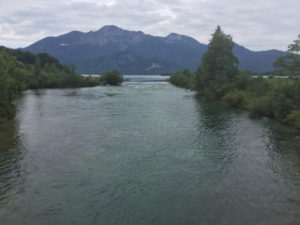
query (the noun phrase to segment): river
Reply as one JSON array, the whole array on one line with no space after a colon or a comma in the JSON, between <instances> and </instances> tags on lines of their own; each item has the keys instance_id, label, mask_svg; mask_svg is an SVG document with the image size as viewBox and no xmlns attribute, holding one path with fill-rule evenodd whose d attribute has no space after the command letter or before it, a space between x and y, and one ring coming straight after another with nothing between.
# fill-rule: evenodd
<instances>
[{"instance_id":1,"label":"river","mask_svg":"<svg viewBox=\"0 0 300 225\"><path fill-rule=\"evenodd\" d=\"M247 112L230 108L224 104L197 97L193 92L175 87L165 82L163 78L137 77L128 80L120 87L101 87L74 89L60 89L28 90L18 104L19 111L15 120L0 125L0 225L51 225L56 224L71 225L90 225L94 224L113 225L193 225L198 224L221 225L270 225L294 225L300 223L300 138L296 131L270 119L250 119Z\"/></svg>"}]
</instances>

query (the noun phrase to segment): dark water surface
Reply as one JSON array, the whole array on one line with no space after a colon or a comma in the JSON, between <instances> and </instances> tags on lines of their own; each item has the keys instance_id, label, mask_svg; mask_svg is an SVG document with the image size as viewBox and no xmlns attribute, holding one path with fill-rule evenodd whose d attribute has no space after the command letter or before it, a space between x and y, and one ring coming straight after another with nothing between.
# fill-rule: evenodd
<instances>
[{"instance_id":1,"label":"dark water surface","mask_svg":"<svg viewBox=\"0 0 300 225\"><path fill-rule=\"evenodd\" d=\"M196 224L229 225L241 224L266 225L300 225L300 140L295 131L271 120L265 119L249 119L246 112L231 109L219 103L196 98L193 92L177 88L163 82L144 82L136 80L127 82L121 87L102 87L75 89L27 91L19 104L19 114L16 120L9 123L0 125L0 225L87 225L92 224L115 225L192 225Z\"/></svg>"}]
</instances>

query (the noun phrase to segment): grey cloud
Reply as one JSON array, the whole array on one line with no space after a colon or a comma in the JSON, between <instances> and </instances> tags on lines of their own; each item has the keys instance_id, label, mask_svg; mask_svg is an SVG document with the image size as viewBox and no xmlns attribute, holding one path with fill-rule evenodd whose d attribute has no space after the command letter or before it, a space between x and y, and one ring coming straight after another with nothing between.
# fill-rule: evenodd
<instances>
[{"instance_id":1,"label":"grey cloud","mask_svg":"<svg viewBox=\"0 0 300 225\"><path fill-rule=\"evenodd\" d=\"M46 36L56 36L74 30L86 31L97 30L101 27L108 24L114 24L125 29L140 30L155 35L165 36L172 32L189 35L204 43L208 43L212 32L219 23L226 33L230 33L236 42L246 47L254 50L271 49L277 48L285 50L287 45L295 39L300 31L299 27L300 15L300 0L285 0L254 0L250 1L232 0L146 0L142 1L134 0L125 1L121 0L91 0L87 1L81 0L50 1L42 0L15 0L14 4L0 0L0 44L12 47L23 47Z\"/></svg>"}]
</instances>

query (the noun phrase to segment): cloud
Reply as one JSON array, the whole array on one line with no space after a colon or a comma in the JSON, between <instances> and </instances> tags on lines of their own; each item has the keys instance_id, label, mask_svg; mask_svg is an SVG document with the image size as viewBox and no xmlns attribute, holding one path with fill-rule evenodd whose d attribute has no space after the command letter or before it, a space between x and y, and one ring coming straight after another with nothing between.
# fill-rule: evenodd
<instances>
[{"instance_id":1,"label":"cloud","mask_svg":"<svg viewBox=\"0 0 300 225\"><path fill-rule=\"evenodd\" d=\"M114 24L128 30L139 30L154 35L165 36L172 32L188 35L203 43L208 43L212 33L218 24L222 26L223 30L233 36L234 41L246 47L254 50L275 49L285 50L288 44L294 40L300 32L299 28L300 14L300 0L254 0L250 1L232 0L130 0L67 0L63 1L29 0L18 0L10 1L0 0L0 45L12 47L23 47L47 36L56 36L74 30L86 31L96 30L105 25Z\"/></svg>"}]
</instances>

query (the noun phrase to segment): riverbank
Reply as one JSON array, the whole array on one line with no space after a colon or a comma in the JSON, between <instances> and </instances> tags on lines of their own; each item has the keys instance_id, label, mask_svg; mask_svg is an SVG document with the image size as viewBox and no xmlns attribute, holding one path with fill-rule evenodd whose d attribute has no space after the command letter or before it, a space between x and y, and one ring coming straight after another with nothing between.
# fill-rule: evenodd
<instances>
[{"instance_id":1,"label":"riverbank","mask_svg":"<svg viewBox=\"0 0 300 225\"><path fill-rule=\"evenodd\" d=\"M100 80L92 77L83 77L75 72L75 67L63 65L56 59L45 53L37 54L33 54L29 52L24 52L20 50L11 49L3 47L0 47L0 118L9 119L13 118L16 112L16 108L14 102L17 99L22 95L23 91L30 89L51 88L63 88L86 87L92 87L100 84Z\"/></svg>"},{"instance_id":2,"label":"riverbank","mask_svg":"<svg viewBox=\"0 0 300 225\"><path fill-rule=\"evenodd\" d=\"M11 119L15 116L16 110L14 102L17 99L22 95L23 91L30 89L57 88L69 88L92 87L100 85L120 85L123 81L123 75L117 71L105 72L97 77L87 76L83 76L75 72L75 65L63 65L56 59L45 53L35 54L18 50L0 47L0 118L5 119Z\"/></svg>"},{"instance_id":3,"label":"riverbank","mask_svg":"<svg viewBox=\"0 0 300 225\"><path fill-rule=\"evenodd\" d=\"M283 79L271 78L265 79L261 77L254 78L245 73L241 73L232 81L225 80L221 82L215 81L210 81L205 85L196 73L194 74L190 73L178 72L171 75L169 82L176 86L197 91L201 95L211 99L224 101L233 107L250 111L250 117L259 117L266 116L281 122L297 129L300 129L300 80L296 78L292 79Z\"/></svg>"}]
</instances>

